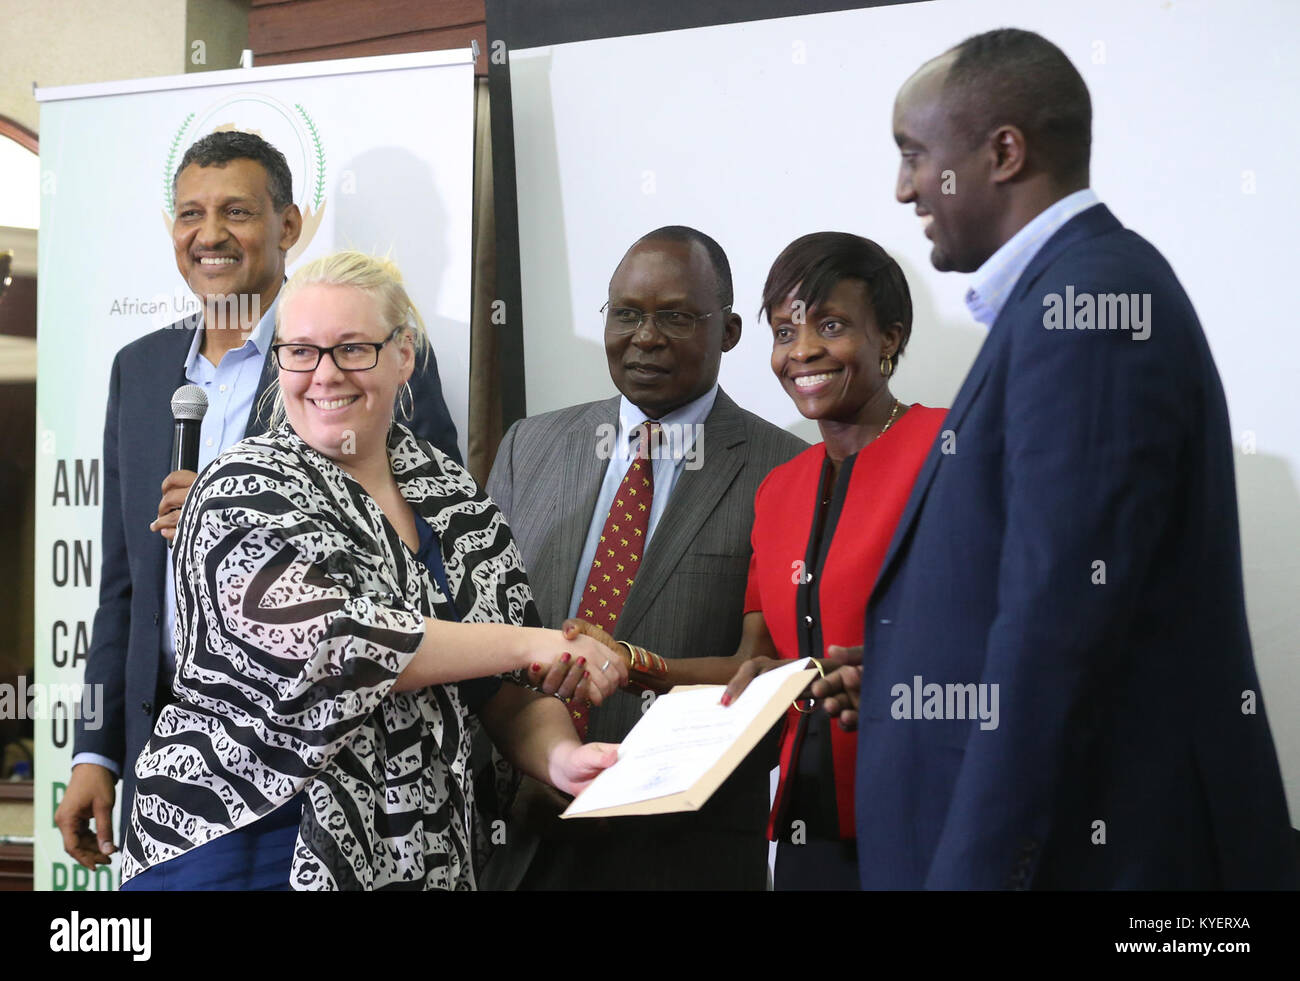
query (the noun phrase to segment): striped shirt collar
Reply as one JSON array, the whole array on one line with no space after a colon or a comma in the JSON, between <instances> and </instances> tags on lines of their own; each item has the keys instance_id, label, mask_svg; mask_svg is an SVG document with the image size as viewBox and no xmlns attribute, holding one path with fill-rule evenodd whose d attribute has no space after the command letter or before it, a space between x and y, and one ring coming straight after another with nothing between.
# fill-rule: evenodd
<instances>
[{"instance_id":1,"label":"striped shirt collar","mask_svg":"<svg viewBox=\"0 0 1300 981\"><path fill-rule=\"evenodd\" d=\"M965 301L974 319L988 328L994 323L1016 283L1042 246L1066 223L1081 212L1101 202L1091 188L1085 188L1062 198L1036 216L1001 247L973 273Z\"/></svg>"}]
</instances>

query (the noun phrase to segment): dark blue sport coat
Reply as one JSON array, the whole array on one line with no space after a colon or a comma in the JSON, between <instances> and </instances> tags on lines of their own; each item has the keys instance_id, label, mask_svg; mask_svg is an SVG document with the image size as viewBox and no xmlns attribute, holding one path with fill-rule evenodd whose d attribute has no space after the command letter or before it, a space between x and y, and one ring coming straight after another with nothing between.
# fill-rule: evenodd
<instances>
[{"instance_id":1,"label":"dark blue sport coat","mask_svg":"<svg viewBox=\"0 0 1300 981\"><path fill-rule=\"evenodd\" d=\"M863 888L1134 888L1266 888L1295 886L1297 870L1278 764L1259 691L1245 616L1231 438L1222 387L1197 316L1167 261L1101 205L1075 216L1042 247L1012 291L970 370L911 495L867 607L855 809ZM1150 335L1135 341L1131 330L1046 329L1050 298L1119 293L1150 295ZM990 707L997 684L997 726L969 719L975 693Z\"/></svg>"},{"instance_id":2,"label":"dark blue sport coat","mask_svg":"<svg viewBox=\"0 0 1300 981\"><path fill-rule=\"evenodd\" d=\"M200 318L196 315L133 341L120 350L112 364L104 433L102 555L99 607L95 615L84 680L86 685L103 685L101 727L88 731L80 718L75 723L74 753L93 752L122 762L121 815L117 832L127 823L134 791L134 764L150 735L161 708L156 697L163 663L161 635L166 619L164 575L170 574L170 551L161 535L149 530L161 497L161 485L169 471L172 436L171 396L185 383L184 361ZM455 429L443 397L433 351L423 372L418 366L410 381L416 409L409 428L460 462ZM274 360L268 354L244 435L264 433L267 422L256 414L262 394L275 376Z\"/></svg>"}]
</instances>

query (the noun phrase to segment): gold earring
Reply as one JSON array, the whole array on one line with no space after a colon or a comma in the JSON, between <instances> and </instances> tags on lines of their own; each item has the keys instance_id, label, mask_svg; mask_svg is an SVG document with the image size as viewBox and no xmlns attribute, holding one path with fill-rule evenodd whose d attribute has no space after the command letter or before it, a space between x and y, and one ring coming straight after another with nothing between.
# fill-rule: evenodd
<instances>
[{"instance_id":1,"label":"gold earring","mask_svg":"<svg viewBox=\"0 0 1300 981\"><path fill-rule=\"evenodd\" d=\"M894 364L892 358L888 356L882 356L879 365L880 374L885 378L889 378L892 374L894 370Z\"/></svg>"}]
</instances>

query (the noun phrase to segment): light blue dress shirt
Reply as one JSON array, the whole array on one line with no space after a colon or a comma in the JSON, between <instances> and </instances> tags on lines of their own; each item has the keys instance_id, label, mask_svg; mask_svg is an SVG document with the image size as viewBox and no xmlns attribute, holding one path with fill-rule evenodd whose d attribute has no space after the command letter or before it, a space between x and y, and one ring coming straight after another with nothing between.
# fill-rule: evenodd
<instances>
[{"instance_id":1,"label":"light blue dress shirt","mask_svg":"<svg viewBox=\"0 0 1300 981\"><path fill-rule=\"evenodd\" d=\"M1091 188L1085 188L1064 197L1043 211L1022 228L973 273L965 299L968 308L976 321L989 327L994 323L1016 283L1042 246L1067 222L1083 211L1101 203Z\"/></svg>"},{"instance_id":2,"label":"light blue dress shirt","mask_svg":"<svg viewBox=\"0 0 1300 981\"><path fill-rule=\"evenodd\" d=\"M713 407L718 389L716 383L707 393L662 417L659 421L662 429L658 450L653 459L654 488L644 553L649 553L654 533L680 475L687 466L697 470L702 463L705 449L702 439L703 424ZM592 565L599 540L617 491L634 458L638 440L635 429L650 418L624 396L620 402L618 433L596 434L601 447L609 446L610 459L595 505L572 591L569 616L576 616Z\"/></svg>"},{"instance_id":3,"label":"light blue dress shirt","mask_svg":"<svg viewBox=\"0 0 1300 981\"><path fill-rule=\"evenodd\" d=\"M273 339L276 306L280 298L278 294L243 345L226 353L218 366L199 353L203 332L196 329L184 366L187 381L203 388L208 398L209 407L201 423L198 468L200 472L220 453L244 437L266 356ZM165 619L162 625L161 645L169 676L174 670L175 585L169 550L165 577ZM93 763L106 767L121 777L120 762L92 753L82 753L75 756L72 764Z\"/></svg>"}]
</instances>

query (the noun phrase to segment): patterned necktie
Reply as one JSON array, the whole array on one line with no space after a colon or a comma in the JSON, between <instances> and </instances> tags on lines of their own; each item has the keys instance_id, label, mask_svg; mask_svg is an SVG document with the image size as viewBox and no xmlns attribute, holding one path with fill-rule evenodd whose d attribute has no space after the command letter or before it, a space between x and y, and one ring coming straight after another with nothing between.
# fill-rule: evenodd
<instances>
[{"instance_id":1,"label":"patterned necktie","mask_svg":"<svg viewBox=\"0 0 1300 981\"><path fill-rule=\"evenodd\" d=\"M660 426L657 421L647 421L636 428L640 438L636 455L621 482L603 527L577 614L578 618L599 626L612 636L637 575L647 537L654 489L651 449L657 442ZM574 699L570 704L570 713L579 736L585 740L591 707L585 699Z\"/></svg>"}]
</instances>

